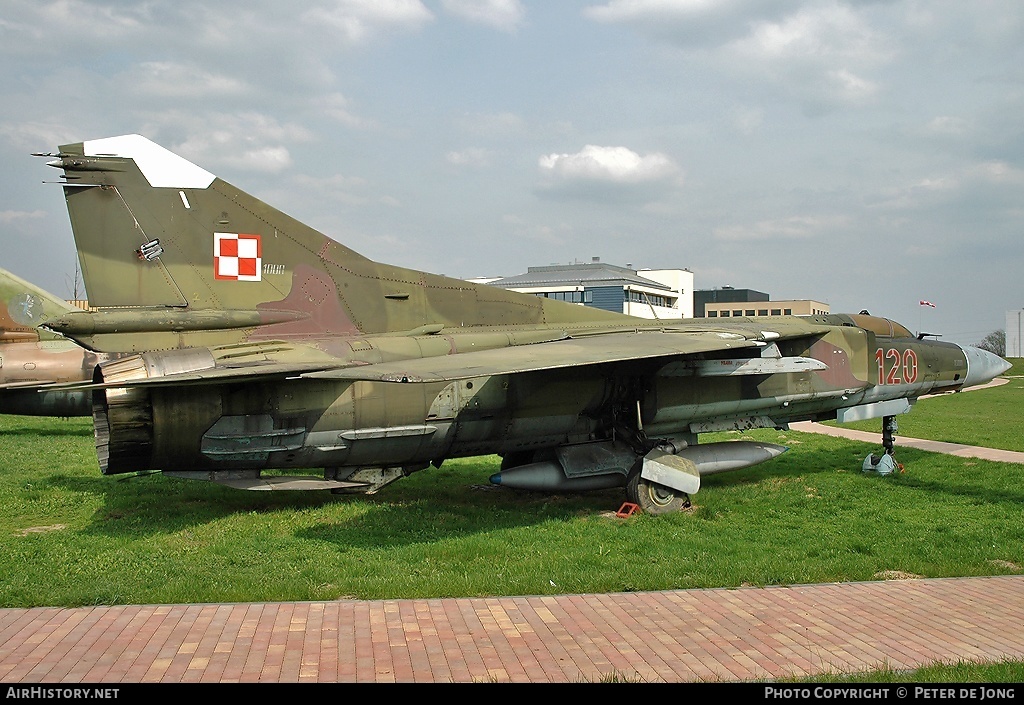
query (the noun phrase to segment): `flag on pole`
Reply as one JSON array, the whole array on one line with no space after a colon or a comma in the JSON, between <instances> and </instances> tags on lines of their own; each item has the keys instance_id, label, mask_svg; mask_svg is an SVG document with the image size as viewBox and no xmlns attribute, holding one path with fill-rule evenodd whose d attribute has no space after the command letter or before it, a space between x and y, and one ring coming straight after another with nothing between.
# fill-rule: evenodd
<instances>
[{"instance_id":1,"label":"flag on pole","mask_svg":"<svg viewBox=\"0 0 1024 705\"><path fill-rule=\"evenodd\" d=\"M929 301L924 300L920 300L920 302L919 302L921 306L926 306L934 308L935 304Z\"/></svg>"}]
</instances>

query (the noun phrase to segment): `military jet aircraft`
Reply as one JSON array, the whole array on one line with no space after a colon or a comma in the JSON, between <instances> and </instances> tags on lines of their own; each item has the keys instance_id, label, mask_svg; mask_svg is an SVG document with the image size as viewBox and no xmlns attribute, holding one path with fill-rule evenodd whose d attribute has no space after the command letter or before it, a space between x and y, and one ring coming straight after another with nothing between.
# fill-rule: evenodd
<instances>
[{"instance_id":1,"label":"military jet aircraft","mask_svg":"<svg viewBox=\"0 0 1024 705\"><path fill-rule=\"evenodd\" d=\"M698 443L700 434L730 429L784 427L789 421L886 417L906 412L918 396L986 382L1008 368L1006 361L982 350L916 337L889 319L860 315L650 321L372 261L139 135L130 135L63 145L48 164L62 170L63 187L93 312L74 311L44 324L94 351L135 354L98 365L94 378L94 417L99 465L105 475L150 470L250 489L284 488L373 493L394 480L453 458L497 453L503 460L492 482L531 490L564 491L624 487L628 498L650 514L683 508L705 475L743 468L776 456L786 448L752 441ZM323 469L322 477L262 476L262 470Z\"/></svg>"},{"instance_id":2,"label":"military jet aircraft","mask_svg":"<svg viewBox=\"0 0 1024 705\"><path fill-rule=\"evenodd\" d=\"M91 379L95 365L114 356L89 351L68 340L49 331L39 331L38 326L50 319L77 310L66 302L0 268L0 413L24 415L69 417L92 415L91 392L54 388L56 384Z\"/></svg>"}]
</instances>

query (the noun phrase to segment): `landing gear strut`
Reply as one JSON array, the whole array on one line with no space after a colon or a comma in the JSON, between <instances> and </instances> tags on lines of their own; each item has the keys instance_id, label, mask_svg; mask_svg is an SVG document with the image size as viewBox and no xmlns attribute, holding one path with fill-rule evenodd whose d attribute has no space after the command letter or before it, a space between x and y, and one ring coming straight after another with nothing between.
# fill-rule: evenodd
<instances>
[{"instance_id":1,"label":"landing gear strut","mask_svg":"<svg viewBox=\"0 0 1024 705\"><path fill-rule=\"evenodd\" d=\"M897 421L895 416L883 416L882 443L885 452L881 457L875 454L869 455L864 461L862 468L865 472L874 471L882 475L888 475L898 470L903 472L903 465L895 461L894 454L895 435L898 429Z\"/></svg>"}]
</instances>

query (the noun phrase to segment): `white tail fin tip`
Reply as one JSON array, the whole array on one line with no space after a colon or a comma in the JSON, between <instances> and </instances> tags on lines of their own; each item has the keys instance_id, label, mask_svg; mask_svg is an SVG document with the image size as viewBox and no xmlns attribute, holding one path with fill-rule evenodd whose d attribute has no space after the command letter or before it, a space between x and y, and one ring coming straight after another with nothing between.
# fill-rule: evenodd
<instances>
[{"instance_id":1,"label":"white tail fin tip","mask_svg":"<svg viewBox=\"0 0 1024 705\"><path fill-rule=\"evenodd\" d=\"M178 189L191 188L205 189L211 184L216 176L140 135L132 134L83 142L84 156L113 156L133 159L151 186L159 188L174 188Z\"/></svg>"}]
</instances>

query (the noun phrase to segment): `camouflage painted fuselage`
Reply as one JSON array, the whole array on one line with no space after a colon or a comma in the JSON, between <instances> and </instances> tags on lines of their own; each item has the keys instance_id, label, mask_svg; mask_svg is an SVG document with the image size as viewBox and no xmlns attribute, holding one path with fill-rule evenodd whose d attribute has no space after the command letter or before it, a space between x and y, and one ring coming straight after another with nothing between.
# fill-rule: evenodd
<instances>
[{"instance_id":1,"label":"camouflage painted fuselage","mask_svg":"<svg viewBox=\"0 0 1024 705\"><path fill-rule=\"evenodd\" d=\"M673 491L692 492L694 474L738 468L772 457L782 449L719 443L720 460L688 450L704 432L783 425L793 420L890 416L907 411L919 395L986 381L1006 368L1004 361L980 351L913 337L906 329L883 318L843 315L660 322L640 319L372 261L138 135L64 145L51 165L63 170L65 195L91 303L101 311L68 313L45 324L96 351L136 354L98 366L93 402L98 458L105 474L156 469L221 481L246 473L250 489L264 468L322 468L341 491L374 491L396 477L454 457L498 453L506 467L523 466L545 476L542 485L593 487L593 477L626 485L641 477L655 507Z\"/></svg>"},{"instance_id":2,"label":"camouflage painted fuselage","mask_svg":"<svg viewBox=\"0 0 1024 705\"><path fill-rule=\"evenodd\" d=\"M380 381L316 378L179 386L153 386L107 390L99 426L110 434L100 461L105 473L127 472L144 468L210 470L283 468L393 466L411 471L446 458L496 453L503 455L613 439L618 431L624 439L641 428L647 436L692 439L701 432L783 425L796 420L836 418L836 410L910 399L937 391L959 389L968 378L968 360L959 345L884 335L854 324L854 317L823 316L805 320L791 318L746 320L751 329L763 330L799 326L825 331L808 337L776 342L771 357L751 357L749 348L703 355L700 360L666 362L659 358L626 366L614 362L437 381L393 381L400 370L433 356L438 358L495 347L507 334L477 332L404 337L364 336L278 344L275 362L310 361L322 356L342 361L345 371L389 363ZM131 358L103 366L103 379L110 383L160 377L164 370L210 371L228 359L237 364L248 354L263 358L267 347L239 345ZM772 372L776 360L819 360L823 369ZM673 333L658 329L630 333L641 338L684 337L695 329L692 323ZM888 320L858 317L858 322L888 333ZM591 336L615 338L615 332Z\"/></svg>"}]
</instances>

